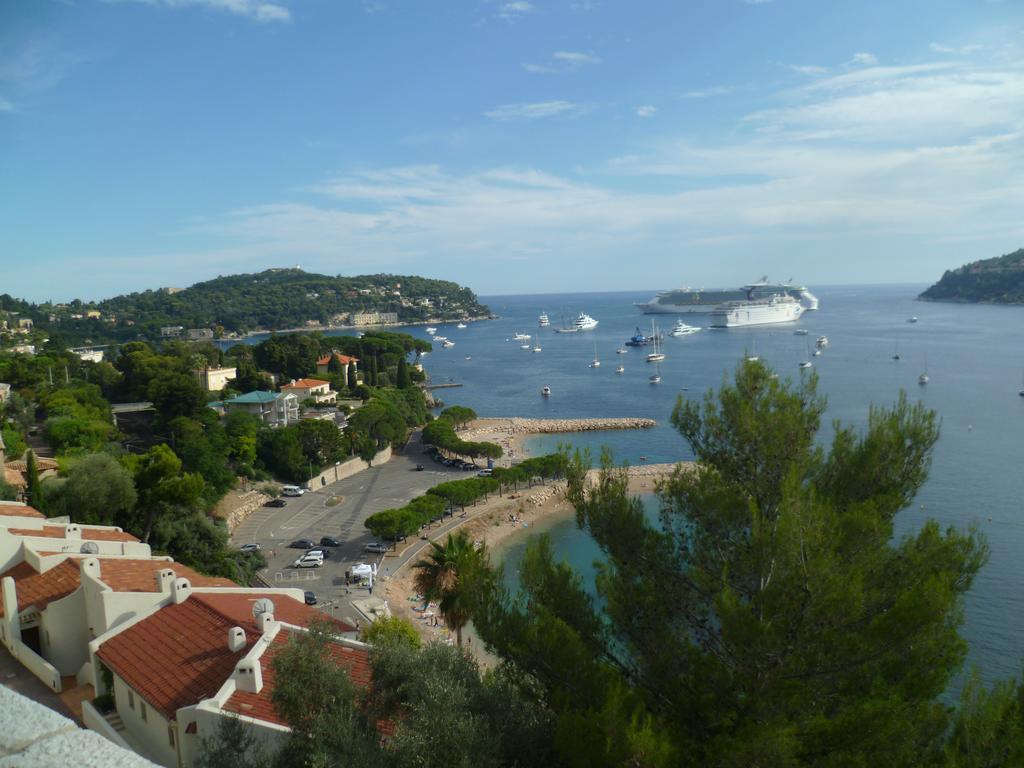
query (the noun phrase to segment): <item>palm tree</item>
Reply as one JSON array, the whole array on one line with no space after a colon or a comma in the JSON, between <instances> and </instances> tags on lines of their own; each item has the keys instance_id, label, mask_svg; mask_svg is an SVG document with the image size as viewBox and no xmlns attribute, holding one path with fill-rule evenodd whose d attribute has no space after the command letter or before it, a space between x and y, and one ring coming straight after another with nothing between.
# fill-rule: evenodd
<instances>
[{"instance_id":1,"label":"palm tree","mask_svg":"<svg viewBox=\"0 0 1024 768\"><path fill-rule=\"evenodd\" d=\"M484 547L477 549L463 530L453 535L449 535L444 545L431 541L431 549L427 556L413 565L417 571L414 582L417 590L423 595L426 604L435 599L438 603L438 609L448 626L455 629L458 646L462 644L462 629L468 623L472 612L474 579L482 573L487 563L487 555Z\"/></svg>"}]
</instances>

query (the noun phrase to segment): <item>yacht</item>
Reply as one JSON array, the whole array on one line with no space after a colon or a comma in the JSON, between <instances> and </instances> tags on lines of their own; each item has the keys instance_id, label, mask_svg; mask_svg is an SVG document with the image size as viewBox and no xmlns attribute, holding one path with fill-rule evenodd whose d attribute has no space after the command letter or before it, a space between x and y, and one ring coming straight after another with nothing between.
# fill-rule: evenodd
<instances>
[{"instance_id":1,"label":"yacht","mask_svg":"<svg viewBox=\"0 0 1024 768\"><path fill-rule=\"evenodd\" d=\"M616 353L620 355L625 354L629 351L624 347L619 347L616 351Z\"/></svg>"},{"instance_id":2,"label":"yacht","mask_svg":"<svg viewBox=\"0 0 1024 768\"><path fill-rule=\"evenodd\" d=\"M446 348L450 348L455 346L455 343L449 340L445 339L442 345L442 347Z\"/></svg>"},{"instance_id":3,"label":"yacht","mask_svg":"<svg viewBox=\"0 0 1024 768\"><path fill-rule=\"evenodd\" d=\"M807 329L796 329L798 330L794 331L794 335L803 336L805 336L809 333Z\"/></svg>"},{"instance_id":4,"label":"yacht","mask_svg":"<svg viewBox=\"0 0 1024 768\"><path fill-rule=\"evenodd\" d=\"M624 373L625 369L623 364L620 362L616 368L616 373ZM1022 394L1024 394L1024 390L1022 390Z\"/></svg>"},{"instance_id":5,"label":"yacht","mask_svg":"<svg viewBox=\"0 0 1024 768\"><path fill-rule=\"evenodd\" d=\"M447 337L443 336L439 336L435 335L433 340L435 341L442 342L448 341Z\"/></svg>"},{"instance_id":6,"label":"yacht","mask_svg":"<svg viewBox=\"0 0 1024 768\"><path fill-rule=\"evenodd\" d=\"M542 312L538 318L538 323L539 327L546 327L550 326L550 320L547 314Z\"/></svg>"},{"instance_id":7,"label":"yacht","mask_svg":"<svg viewBox=\"0 0 1024 768\"><path fill-rule=\"evenodd\" d=\"M534 353L538 353L542 351L539 340L534 343L534 345L532 348L532 352Z\"/></svg>"},{"instance_id":8,"label":"yacht","mask_svg":"<svg viewBox=\"0 0 1024 768\"><path fill-rule=\"evenodd\" d=\"M527 342L525 342L520 345L520 348L526 350L530 350L531 348L531 344Z\"/></svg>"},{"instance_id":9,"label":"yacht","mask_svg":"<svg viewBox=\"0 0 1024 768\"><path fill-rule=\"evenodd\" d=\"M579 330L587 330L595 328L598 324L598 321L585 313L581 312L578 316L573 325Z\"/></svg>"},{"instance_id":10,"label":"yacht","mask_svg":"<svg viewBox=\"0 0 1024 768\"><path fill-rule=\"evenodd\" d=\"M926 371L919 375L918 381L919 385L926 385L929 381L929 376Z\"/></svg>"},{"instance_id":11,"label":"yacht","mask_svg":"<svg viewBox=\"0 0 1024 768\"><path fill-rule=\"evenodd\" d=\"M816 338L816 346L820 348L824 348L824 347L828 346L829 342L828 338L823 335Z\"/></svg>"},{"instance_id":12,"label":"yacht","mask_svg":"<svg viewBox=\"0 0 1024 768\"><path fill-rule=\"evenodd\" d=\"M678 319L676 325L670 333L671 336L675 337L679 337L692 334L701 331L700 327L688 325L682 319Z\"/></svg>"},{"instance_id":13,"label":"yacht","mask_svg":"<svg viewBox=\"0 0 1024 768\"><path fill-rule=\"evenodd\" d=\"M456 328L459 329L463 329L468 328L466 324L461 322L457 324Z\"/></svg>"},{"instance_id":14,"label":"yacht","mask_svg":"<svg viewBox=\"0 0 1024 768\"><path fill-rule=\"evenodd\" d=\"M428 327L425 329L425 333L433 335L437 332L437 328L435 327Z\"/></svg>"},{"instance_id":15,"label":"yacht","mask_svg":"<svg viewBox=\"0 0 1024 768\"><path fill-rule=\"evenodd\" d=\"M543 386L540 391L540 394L545 397L547 397L551 395L551 388L548 386Z\"/></svg>"},{"instance_id":16,"label":"yacht","mask_svg":"<svg viewBox=\"0 0 1024 768\"><path fill-rule=\"evenodd\" d=\"M532 335L517 332L512 336L513 340L522 341L530 340Z\"/></svg>"},{"instance_id":17,"label":"yacht","mask_svg":"<svg viewBox=\"0 0 1024 768\"><path fill-rule=\"evenodd\" d=\"M722 303L711 312L711 327L739 327L790 322L797 320L804 310L800 303L789 295L774 295L768 298Z\"/></svg>"},{"instance_id":18,"label":"yacht","mask_svg":"<svg viewBox=\"0 0 1024 768\"><path fill-rule=\"evenodd\" d=\"M810 361L807 360L800 362L798 367L801 369L809 369L813 367L813 365Z\"/></svg>"},{"instance_id":19,"label":"yacht","mask_svg":"<svg viewBox=\"0 0 1024 768\"><path fill-rule=\"evenodd\" d=\"M652 321L653 351L646 355L646 362L658 362L665 359L665 355L660 346L656 329Z\"/></svg>"},{"instance_id":20,"label":"yacht","mask_svg":"<svg viewBox=\"0 0 1024 768\"><path fill-rule=\"evenodd\" d=\"M625 342L626 346L642 347L650 343L648 338L640 331L639 327L637 327L633 336L629 340Z\"/></svg>"},{"instance_id":21,"label":"yacht","mask_svg":"<svg viewBox=\"0 0 1024 768\"><path fill-rule=\"evenodd\" d=\"M644 314L707 314L712 312L721 304L727 302L764 299L774 295L788 296L799 302L804 310L811 311L818 309L819 301L805 286L795 284L791 281L784 283L771 283L764 276L760 281L734 289L720 289L684 288L660 292L649 301L635 304Z\"/></svg>"}]
</instances>

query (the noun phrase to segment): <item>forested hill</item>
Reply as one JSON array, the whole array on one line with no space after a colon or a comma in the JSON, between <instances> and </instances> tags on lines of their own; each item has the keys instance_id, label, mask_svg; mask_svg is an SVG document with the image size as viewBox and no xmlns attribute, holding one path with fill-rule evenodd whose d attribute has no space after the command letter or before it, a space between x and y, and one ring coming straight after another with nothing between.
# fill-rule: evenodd
<instances>
[{"instance_id":1,"label":"forested hill","mask_svg":"<svg viewBox=\"0 0 1024 768\"><path fill-rule=\"evenodd\" d=\"M487 307L479 303L472 291L453 282L403 275L330 276L305 272L298 268L270 269L259 273L223 276L179 290L166 288L123 295L95 303L74 302L56 305L29 305L7 296L0 297L0 307L33 319L37 327L45 327L71 340L88 338L93 341L160 337L163 326L212 329L220 336L259 330L277 330L324 325L352 325L353 315L372 313L395 313L399 322L471 318L490 315Z\"/></svg>"},{"instance_id":2,"label":"forested hill","mask_svg":"<svg viewBox=\"0 0 1024 768\"><path fill-rule=\"evenodd\" d=\"M928 300L986 303L1024 304L1024 248L999 257L976 261L954 270L946 271L940 280L921 294L919 298Z\"/></svg>"}]
</instances>

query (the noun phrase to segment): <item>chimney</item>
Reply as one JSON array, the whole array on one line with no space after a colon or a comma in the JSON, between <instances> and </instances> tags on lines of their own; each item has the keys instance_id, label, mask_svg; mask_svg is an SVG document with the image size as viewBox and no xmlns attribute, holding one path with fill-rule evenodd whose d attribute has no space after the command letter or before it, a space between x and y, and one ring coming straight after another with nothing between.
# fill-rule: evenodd
<instances>
[{"instance_id":1,"label":"chimney","mask_svg":"<svg viewBox=\"0 0 1024 768\"><path fill-rule=\"evenodd\" d=\"M175 572L169 568L166 568L155 571L157 591L164 594L171 594L176 576Z\"/></svg>"},{"instance_id":2,"label":"chimney","mask_svg":"<svg viewBox=\"0 0 1024 768\"><path fill-rule=\"evenodd\" d=\"M274 621L274 617L272 613L266 612L268 613L261 613L258 617L258 628L261 634L265 634L268 630Z\"/></svg>"},{"instance_id":3,"label":"chimney","mask_svg":"<svg viewBox=\"0 0 1024 768\"><path fill-rule=\"evenodd\" d=\"M188 579L182 578L178 578L173 581L172 602L176 605L182 603L190 597L191 591L191 585Z\"/></svg>"},{"instance_id":4,"label":"chimney","mask_svg":"<svg viewBox=\"0 0 1024 768\"><path fill-rule=\"evenodd\" d=\"M236 685L236 689L241 692L259 693L263 687L262 672L259 658L243 658L236 665L234 672L234 677Z\"/></svg>"},{"instance_id":5,"label":"chimney","mask_svg":"<svg viewBox=\"0 0 1024 768\"><path fill-rule=\"evenodd\" d=\"M77 524L69 524L65 526L65 540L81 540L81 527Z\"/></svg>"},{"instance_id":6,"label":"chimney","mask_svg":"<svg viewBox=\"0 0 1024 768\"><path fill-rule=\"evenodd\" d=\"M237 652L243 649L246 644L246 636L244 630L240 627L236 626L229 629L228 634L228 647L230 651Z\"/></svg>"},{"instance_id":7,"label":"chimney","mask_svg":"<svg viewBox=\"0 0 1024 768\"><path fill-rule=\"evenodd\" d=\"M92 557L84 558L80 563L80 574L84 575L88 574L95 578L99 578L101 574L100 562L98 558Z\"/></svg>"}]
</instances>

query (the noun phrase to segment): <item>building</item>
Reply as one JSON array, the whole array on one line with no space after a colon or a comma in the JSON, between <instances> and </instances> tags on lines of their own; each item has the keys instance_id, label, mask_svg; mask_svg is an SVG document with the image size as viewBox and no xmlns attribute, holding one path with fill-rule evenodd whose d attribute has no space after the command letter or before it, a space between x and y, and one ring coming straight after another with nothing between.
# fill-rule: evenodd
<instances>
[{"instance_id":1,"label":"building","mask_svg":"<svg viewBox=\"0 0 1024 768\"><path fill-rule=\"evenodd\" d=\"M190 341L199 341L214 340L214 331L209 328L194 328L192 329L188 329L187 334L187 339Z\"/></svg>"},{"instance_id":2,"label":"building","mask_svg":"<svg viewBox=\"0 0 1024 768\"><path fill-rule=\"evenodd\" d=\"M225 411L229 413L235 410L241 410L252 414L269 426L286 426L297 421L299 417L298 399L295 394L286 392L278 393L263 391L254 391L236 397L224 402Z\"/></svg>"},{"instance_id":3,"label":"building","mask_svg":"<svg viewBox=\"0 0 1024 768\"><path fill-rule=\"evenodd\" d=\"M99 363L103 361L104 357L104 350L88 349L79 349L77 350L71 350L83 361L88 362Z\"/></svg>"},{"instance_id":4,"label":"building","mask_svg":"<svg viewBox=\"0 0 1024 768\"><path fill-rule=\"evenodd\" d=\"M27 344L21 344L19 345L15 345L10 348L10 351L18 354L35 355L36 350L35 345Z\"/></svg>"},{"instance_id":5,"label":"building","mask_svg":"<svg viewBox=\"0 0 1024 768\"><path fill-rule=\"evenodd\" d=\"M336 401L336 393L330 389L329 382L315 379L304 378L297 380L293 380L288 384L282 386L280 391L295 394L300 403L310 399L314 400L318 404L330 404Z\"/></svg>"},{"instance_id":6,"label":"building","mask_svg":"<svg viewBox=\"0 0 1024 768\"><path fill-rule=\"evenodd\" d=\"M104 670L109 670L116 710L129 740L146 756L166 766L192 766L204 740L216 735L223 717L241 717L268 747L277 747L291 730L278 716L271 701L275 682L272 660L297 633L304 632L312 620L325 615L305 605L300 590L196 590L186 578L175 579L169 602L118 626L89 643L93 681L99 691L103 686ZM369 686L370 672L368 646L339 635L352 632L354 628L329 618L340 633L329 647L332 658L344 665L357 685Z\"/></svg>"},{"instance_id":7,"label":"building","mask_svg":"<svg viewBox=\"0 0 1024 768\"><path fill-rule=\"evenodd\" d=\"M364 313L354 313L351 315L352 325L357 326L362 326L388 324L397 324L398 320L398 313L390 312L366 312Z\"/></svg>"},{"instance_id":8,"label":"building","mask_svg":"<svg viewBox=\"0 0 1024 768\"><path fill-rule=\"evenodd\" d=\"M86 318L91 319L99 319L102 315L101 311L93 309L94 310L87 310L85 314Z\"/></svg>"},{"instance_id":9,"label":"building","mask_svg":"<svg viewBox=\"0 0 1024 768\"><path fill-rule=\"evenodd\" d=\"M337 366L341 373L345 376L347 382L349 367L354 372L358 373L358 367L359 359L353 356L345 355L334 349L331 353L320 356L316 361L317 371L318 374L329 374L332 358L337 361Z\"/></svg>"},{"instance_id":10,"label":"building","mask_svg":"<svg viewBox=\"0 0 1024 768\"><path fill-rule=\"evenodd\" d=\"M179 338L184 330L184 326L177 325L175 326L162 326L160 330L161 334L161 337L168 338Z\"/></svg>"},{"instance_id":11,"label":"building","mask_svg":"<svg viewBox=\"0 0 1024 768\"><path fill-rule=\"evenodd\" d=\"M210 368L205 368L192 371L198 378L203 389L208 392L218 392L222 390L227 386L229 381L237 377L237 371L235 367Z\"/></svg>"},{"instance_id":12,"label":"building","mask_svg":"<svg viewBox=\"0 0 1024 768\"><path fill-rule=\"evenodd\" d=\"M17 327L20 329L31 330L33 327L33 321L29 318L19 318L17 322Z\"/></svg>"},{"instance_id":13,"label":"building","mask_svg":"<svg viewBox=\"0 0 1024 768\"><path fill-rule=\"evenodd\" d=\"M7 383L0 382L0 404L5 403L10 396L11 392L11 385Z\"/></svg>"}]
</instances>

